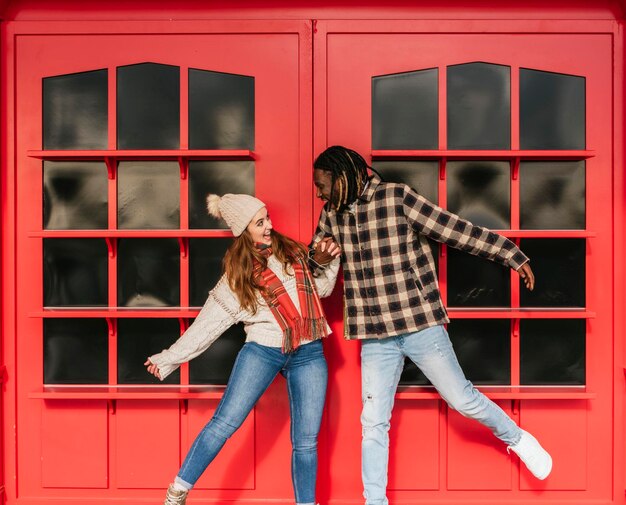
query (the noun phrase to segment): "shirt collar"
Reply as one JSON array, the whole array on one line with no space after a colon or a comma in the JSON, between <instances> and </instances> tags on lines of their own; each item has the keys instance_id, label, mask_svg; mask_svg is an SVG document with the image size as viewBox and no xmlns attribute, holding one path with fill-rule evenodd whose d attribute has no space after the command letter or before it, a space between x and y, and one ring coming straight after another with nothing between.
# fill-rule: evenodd
<instances>
[{"instance_id":1,"label":"shirt collar","mask_svg":"<svg viewBox=\"0 0 626 505\"><path fill-rule=\"evenodd\" d=\"M359 197L358 196L358 200L369 202L372 198L379 184L382 182L379 176L374 173L370 178L363 191Z\"/></svg>"}]
</instances>

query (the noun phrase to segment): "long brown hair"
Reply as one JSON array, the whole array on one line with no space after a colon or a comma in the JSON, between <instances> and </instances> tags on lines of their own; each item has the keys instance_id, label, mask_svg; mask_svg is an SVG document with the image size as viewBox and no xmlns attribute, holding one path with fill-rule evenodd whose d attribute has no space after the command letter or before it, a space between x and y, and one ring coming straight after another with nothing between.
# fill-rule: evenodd
<instances>
[{"instance_id":1,"label":"long brown hair","mask_svg":"<svg viewBox=\"0 0 626 505\"><path fill-rule=\"evenodd\" d=\"M257 309L257 291L262 289L253 274L254 260L260 261L264 269L267 265L267 260L257 249L248 231L246 229L240 236L236 237L223 258L223 268L229 283L230 288L234 292L243 308L255 314ZM305 246L272 229L271 236L271 242L272 252L283 265L283 269L287 274L287 268L293 263L306 257L308 252Z\"/></svg>"}]
</instances>

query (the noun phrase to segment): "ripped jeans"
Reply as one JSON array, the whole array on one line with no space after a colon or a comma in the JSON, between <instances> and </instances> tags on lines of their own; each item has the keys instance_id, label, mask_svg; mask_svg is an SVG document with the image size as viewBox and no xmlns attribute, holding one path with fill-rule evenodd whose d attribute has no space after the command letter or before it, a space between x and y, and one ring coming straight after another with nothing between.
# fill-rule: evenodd
<instances>
[{"instance_id":1,"label":"ripped jeans","mask_svg":"<svg viewBox=\"0 0 626 505\"><path fill-rule=\"evenodd\" d=\"M476 389L466 378L459 364L446 330L440 325L417 332L381 339L362 340L361 351L362 394L363 407L361 417L363 434L362 443L362 478L366 505L387 505L388 501L386 496L390 422L395 394L403 368L405 356L411 359L422 371L450 407L465 416L477 420L486 426L501 440L510 446L516 444L521 436L521 430L503 410Z\"/></svg>"}]
</instances>

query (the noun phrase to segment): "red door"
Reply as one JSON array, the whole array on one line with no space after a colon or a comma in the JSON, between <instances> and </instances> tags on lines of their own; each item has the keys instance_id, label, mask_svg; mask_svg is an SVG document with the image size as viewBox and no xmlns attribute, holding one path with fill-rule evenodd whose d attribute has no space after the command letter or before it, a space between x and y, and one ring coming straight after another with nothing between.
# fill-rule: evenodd
<instances>
[{"instance_id":1,"label":"red door","mask_svg":"<svg viewBox=\"0 0 626 505\"><path fill-rule=\"evenodd\" d=\"M311 183L300 179L310 162L310 67L300 65L310 59L310 24L305 22L269 23L209 23L93 25L91 33L66 34L66 25L40 35L36 26L20 25L14 38L19 62L15 70L15 88L20 90L15 105L16 269L16 339L6 343L16 360L9 372L16 386L7 416L19 426L7 463L9 473L20 477L9 498L37 504L59 497L86 502L141 499L161 500L164 487L172 480L191 442L217 406L234 357L244 337L240 327L222 338L211 355L181 368L167 384L155 384L142 368L145 357L172 343L196 314L217 274L231 234L206 217L204 198L207 192L248 192L267 202L278 230L305 240L312 216L297 211L311 206ZM288 404L283 381L278 379L197 487L196 497L222 500L268 498L291 500L291 481L274 476L290 474Z\"/></svg>"},{"instance_id":2,"label":"red door","mask_svg":"<svg viewBox=\"0 0 626 505\"><path fill-rule=\"evenodd\" d=\"M612 164L611 97L611 35L569 33L549 34L491 33L491 25L466 26L460 23L336 22L318 22L315 57L315 153L337 143L360 151L386 179L406 181L434 201L476 223L495 229L519 243L529 256L537 277L537 289L531 294L521 288L517 274L443 246L438 247L440 288L452 318L448 330L467 375L523 427L537 436L554 456L554 471L546 481L535 481L487 430L447 409L420 374L407 364L392 419L389 501L459 502L464 501L489 502L545 500L612 500L613 439L612 354L612 266L611 192ZM337 364L336 381L329 397L329 424L335 427L334 457L359 451L360 430L357 416L347 417L346 410L359 411L358 343L342 342L329 356ZM360 489L359 477L351 466L334 466L331 478L332 499L356 496ZM503 32L521 29L512 25L501 27Z\"/></svg>"}]
</instances>

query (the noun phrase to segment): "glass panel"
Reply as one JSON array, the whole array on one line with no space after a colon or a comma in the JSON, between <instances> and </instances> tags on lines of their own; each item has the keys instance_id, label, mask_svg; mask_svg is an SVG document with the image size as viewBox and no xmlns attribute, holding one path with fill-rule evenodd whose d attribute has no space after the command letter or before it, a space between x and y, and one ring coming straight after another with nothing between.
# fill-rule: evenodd
<instances>
[{"instance_id":1,"label":"glass panel","mask_svg":"<svg viewBox=\"0 0 626 505\"><path fill-rule=\"evenodd\" d=\"M439 161L378 161L373 163L373 167L385 181L391 182L402 183L407 185L432 202L438 203L438 191Z\"/></svg>"},{"instance_id":2,"label":"glass panel","mask_svg":"<svg viewBox=\"0 0 626 505\"><path fill-rule=\"evenodd\" d=\"M372 81L372 149L438 149L438 69L428 69L419 71L374 77Z\"/></svg>"},{"instance_id":3,"label":"glass panel","mask_svg":"<svg viewBox=\"0 0 626 505\"><path fill-rule=\"evenodd\" d=\"M479 319L465 320L454 319L448 326L448 331L460 364L467 378L475 384L492 385L501 385L510 384L510 321L505 319L483 320Z\"/></svg>"},{"instance_id":4,"label":"glass panel","mask_svg":"<svg viewBox=\"0 0 626 505\"><path fill-rule=\"evenodd\" d=\"M448 149L510 149L510 67L484 63L470 63L460 65L448 66L447 71L447 107Z\"/></svg>"},{"instance_id":5,"label":"glass panel","mask_svg":"<svg viewBox=\"0 0 626 505\"><path fill-rule=\"evenodd\" d=\"M228 238L224 239L213 238L205 239L197 238L199 239L191 238L189 242L190 280L190 306L203 306L205 302L209 292L215 285L222 275L222 259L227 249L232 244L232 239Z\"/></svg>"},{"instance_id":6,"label":"glass panel","mask_svg":"<svg viewBox=\"0 0 626 505\"><path fill-rule=\"evenodd\" d=\"M180 249L177 239L120 239L118 247L118 305L130 307L153 306L157 307L166 306L180 306Z\"/></svg>"},{"instance_id":7,"label":"glass panel","mask_svg":"<svg viewBox=\"0 0 626 505\"><path fill-rule=\"evenodd\" d=\"M447 205L448 210L477 225L493 229L510 229L510 166L508 162L488 161L456 161L447 163L448 184Z\"/></svg>"},{"instance_id":8,"label":"glass panel","mask_svg":"<svg viewBox=\"0 0 626 505\"><path fill-rule=\"evenodd\" d=\"M420 386L427 385L431 385L430 381L429 381L417 366L409 359L405 358L402 374L400 380L400 385L416 385Z\"/></svg>"},{"instance_id":9,"label":"glass panel","mask_svg":"<svg viewBox=\"0 0 626 505\"><path fill-rule=\"evenodd\" d=\"M43 80L43 149L49 150L64 149L108 149L108 71L104 69L95 71L45 78Z\"/></svg>"},{"instance_id":10,"label":"glass panel","mask_svg":"<svg viewBox=\"0 0 626 505\"><path fill-rule=\"evenodd\" d=\"M586 321L582 319L568 319L551 320L539 319L533 320L528 319L520 321L520 382L524 385L585 385L585 331Z\"/></svg>"},{"instance_id":11,"label":"glass panel","mask_svg":"<svg viewBox=\"0 0 626 505\"><path fill-rule=\"evenodd\" d=\"M180 227L180 169L177 162L131 161L119 163L118 172L118 228L123 229L175 229Z\"/></svg>"},{"instance_id":12,"label":"glass panel","mask_svg":"<svg viewBox=\"0 0 626 505\"><path fill-rule=\"evenodd\" d=\"M254 162L250 161L191 161L189 165L189 225L191 229L227 229L228 227L223 220L218 220L207 214L206 196L211 193L222 195L229 193L255 194L255 171Z\"/></svg>"},{"instance_id":13,"label":"glass panel","mask_svg":"<svg viewBox=\"0 0 626 505\"><path fill-rule=\"evenodd\" d=\"M458 307L510 307L510 275L508 269L491 261L448 247L448 305Z\"/></svg>"},{"instance_id":14,"label":"glass panel","mask_svg":"<svg viewBox=\"0 0 626 505\"><path fill-rule=\"evenodd\" d=\"M117 68L117 139L118 149L178 149L180 145L180 67L149 63L126 66Z\"/></svg>"},{"instance_id":15,"label":"glass panel","mask_svg":"<svg viewBox=\"0 0 626 505\"><path fill-rule=\"evenodd\" d=\"M212 344L210 348L202 354L191 361L189 367L189 376L190 384L206 384L225 385L228 381L235 360L239 351L245 342L245 334L242 323L230 328Z\"/></svg>"},{"instance_id":16,"label":"glass panel","mask_svg":"<svg viewBox=\"0 0 626 505\"><path fill-rule=\"evenodd\" d=\"M520 149L585 149L585 78L571 75L560 74L527 69L520 69Z\"/></svg>"},{"instance_id":17,"label":"glass panel","mask_svg":"<svg viewBox=\"0 0 626 505\"><path fill-rule=\"evenodd\" d=\"M108 201L108 179L106 165L101 162L78 161L74 162L56 162L44 161L43 168L43 183L44 187L43 204L43 220L45 229L106 229L108 225L107 205Z\"/></svg>"},{"instance_id":18,"label":"glass panel","mask_svg":"<svg viewBox=\"0 0 626 505\"><path fill-rule=\"evenodd\" d=\"M108 384L108 327L105 319L72 319L60 318L58 319L44 319L43 323L44 331L44 384Z\"/></svg>"},{"instance_id":19,"label":"glass panel","mask_svg":"<svg viewBox=\"0 0 626 505\"><path fill-rule=\"evenodd\" d=\"M520 281L521 296L520 301L522 307L585 307L585 271L586 239L522 239L520 248L531 260L531 266L536 279L535 287L532 292L527 290Z\"/></svg>"},{"instance_id":20,"label":"glass panel","mask_svg":"<svg viewBox=\"0 0 626 505\"><path fill-rule=\"evenodd\" d=\"M145 319L130 319L120 318L117 323L118 333L117 349L118 353L118 384L176 384L180 383L180 369L174 372L163 381L148 373L144 364L147 357L160 352L167 348L177 340L180 335L180 325L178 319L163 319L159 318Z\"/></svg>"},{"instance_id":21,"label":"glass panel","mask_svg":"<svg viewBox=\"0 0 626 505\"><path fill-rule=\"evenodd\" d=\"M254 77L200 70L189 69L189 144L191 149L247 149L254 150L255 146L254 129L255 122Z\"/></svg>"},{"instance_id":22,"label":"glass panel","mask_svg":"<svg viewBox=\"0 0 626 505\"><path fill-rule=\"evenodd\" d=\"M61 306L106 306L108 301L107 292L108 267L107 248L105 240L101 239L57 239L43 238L44 282L44 306L48 307Z\"/></svg>"},{"instance_id":23,"label":"glass panel","mask_svg":"<svg viewBox=\"0 0 626 505\"><path fill-rule=\"evenodd\" d=\"M520 229L585 229L586 189L584 161L522 162L520 166Z\"/></svg>"}]
</instances>

